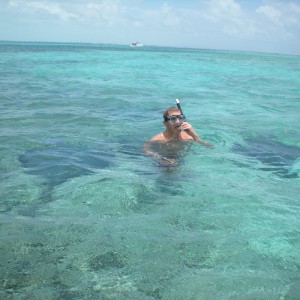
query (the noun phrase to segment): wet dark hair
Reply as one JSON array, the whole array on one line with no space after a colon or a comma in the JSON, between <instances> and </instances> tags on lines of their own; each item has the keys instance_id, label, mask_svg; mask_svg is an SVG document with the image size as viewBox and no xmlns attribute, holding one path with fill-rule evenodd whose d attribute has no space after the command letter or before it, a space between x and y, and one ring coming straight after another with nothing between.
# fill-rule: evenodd
<instances>
[{"instance_id":1,"label":"wet dark hair","mask_svg":"<svg viewBox=\"0 0 300 300\"><path fill-rule=\"evenodd\" d=\"M163 113L163 118L166 119L170 114L170 112L176 112L174 111L178 112L179 111L178 107L168 107Z\"/></svg>"}]
</instances>

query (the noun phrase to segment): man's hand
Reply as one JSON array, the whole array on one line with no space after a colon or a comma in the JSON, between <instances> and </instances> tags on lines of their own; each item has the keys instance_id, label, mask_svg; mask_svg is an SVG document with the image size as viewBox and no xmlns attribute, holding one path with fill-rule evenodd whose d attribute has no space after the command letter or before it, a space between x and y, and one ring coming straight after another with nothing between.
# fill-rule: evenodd
<instances>
[{"instance_id":1,"label":"man's hand","mask_svg":"<svg viewBox=\"0 0 300 300\"><path fill-rule=\"evenodd\" d=\"M186 132L191 131L195 132L194 131L194 130L192 126L192 125L187 122L183 122L181 126L181 130L188 131Z\"/></svg>"},{"instance_id":2,"label":"man's hand","mask_svg":"<svg viewBox=\"0 0 300 300\"><path fill-rule=\"evenodd\" d=\"M194 129L193 129L192 125L187 122L183 122L181 126L181 130L183 130L189 135L196 141L201 141L201 140L198 136Z\"/></svg>"},{"instance_id":3,"label":"man's hand","mask_svg":"<svg viewBox=\"0 0 300 300\"><path fill-rule=\"evenodd\" d=\"M161 156L159 161L161 165L166 166L174 166L178 165L178 163L176 159L174 158L166 158L168 157Z\"/></svg>"}]
</instances>

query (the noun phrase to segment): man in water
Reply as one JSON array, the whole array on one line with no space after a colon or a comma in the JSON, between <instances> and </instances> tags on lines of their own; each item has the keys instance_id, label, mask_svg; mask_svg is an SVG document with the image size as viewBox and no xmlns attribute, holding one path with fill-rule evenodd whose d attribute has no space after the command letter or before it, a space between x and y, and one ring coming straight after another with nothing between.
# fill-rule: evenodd
<instances>
[{"instance_id":1,"label":"man in water","mask_svg":"<svg viewBox=\"0 0 300 300\"><path fill-rule=\"evenodd\" d=\"M176 164L176 159L166 157L162 155L155 151L151 150L150 146L150 142L162 142L167 144L169 142L193 140L201 143L206 146L212 146L211 144L201 139L193 128L192 125L185 121L185 117L180 111L177 107L169 107L164 111L163 115L163 119L164 119L163 123L165 127L165 131L159 133L151 138L148 142L144 143L144 152L148 155L155 157L162 161L166 164Z\"/></svg>"},{"instance_id":2,"label":"man in water","mask_svg":"<svg viewBox=\"0 0 300 300\"><path fill-rule=\"evenodd\" d=\"M164 111L163 115L163 119L164 119L163 123L167 130L156 135L149 140L152 141L163 141L186 140L192 140L200 142L204 144L209 144L206 142L202 141L193 128L192 125L185 121L185 116L181 114L180 110L176 107L169 107Z\"/></svg>"}]
</instances>

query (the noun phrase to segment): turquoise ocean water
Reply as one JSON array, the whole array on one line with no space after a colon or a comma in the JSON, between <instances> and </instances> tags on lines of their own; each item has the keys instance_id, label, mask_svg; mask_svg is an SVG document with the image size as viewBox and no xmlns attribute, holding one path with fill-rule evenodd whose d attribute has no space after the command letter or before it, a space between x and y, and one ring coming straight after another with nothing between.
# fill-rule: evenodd
<instances>
[{"instance_id":1,"label":"turquoise ocean water","mask_svg":"<svg viewBox=\"0 0 300 300\"><path fill-rule=\"evenodd\" d=\"M300 56L258 53L151 47L132 48L127 46L39 43L1 43L0 48L0 138L1 284L0 299L300 299L300 189L299 180L300 158ZM176 97L180 99L185 114L200 136L214 144L214 148L206 148L197 143L187 142L180 146L178 167L165 168L142 152L142 143L163 129L162 112L166 107L174 105Z\"/></svg>"}]
</instances>

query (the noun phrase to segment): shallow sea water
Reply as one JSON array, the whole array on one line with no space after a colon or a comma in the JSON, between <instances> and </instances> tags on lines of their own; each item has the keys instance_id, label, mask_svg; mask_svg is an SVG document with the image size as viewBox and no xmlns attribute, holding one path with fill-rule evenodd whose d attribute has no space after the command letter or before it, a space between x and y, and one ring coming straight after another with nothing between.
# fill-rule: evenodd
<instances>
[{"instance_id":1,"label":"shallow sea water","mask_svg":"<svg viewBox=\"0 0 300 300\"><path fill-rule=\"evenodd\" d=\"M37 43L2 43L0 47L0 122L1 259L0 264L2 277L0 298L5 299L288 299L300 299L300 204L299 200L300 138L300 57L275 54L147 47L133 49L127 46ZM167 168L143 154L142 143L163 129L162 112L166 107L174 105L176 97L180 99L186 117L202 138L214 144L212 149L187 141L179 152L179 165Z\"/></svg>"}]
</instances>

